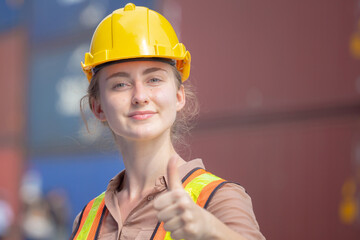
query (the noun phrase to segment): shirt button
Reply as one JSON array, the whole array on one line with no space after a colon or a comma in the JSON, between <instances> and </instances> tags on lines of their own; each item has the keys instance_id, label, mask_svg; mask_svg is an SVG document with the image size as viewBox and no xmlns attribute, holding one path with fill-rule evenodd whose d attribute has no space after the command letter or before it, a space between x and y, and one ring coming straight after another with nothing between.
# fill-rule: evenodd
<instances>
[{"instance_id":1,"label":"shirt button","mask_svg":"<svg viewBox=\"0 0 360 240\"><path fill-rule=\"evenodd\" d=\"M154 197L151 195L152 196L148 196L147 199L149 201L153 200Z\"/></svg>"}]
</instances>

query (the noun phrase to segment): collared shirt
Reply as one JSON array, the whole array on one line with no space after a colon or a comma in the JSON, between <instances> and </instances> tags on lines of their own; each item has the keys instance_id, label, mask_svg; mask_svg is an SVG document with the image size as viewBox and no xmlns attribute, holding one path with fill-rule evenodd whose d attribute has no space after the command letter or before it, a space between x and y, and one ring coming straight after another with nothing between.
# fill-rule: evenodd
<instances>
[{"instance_id":1,"label":"collared shirt","mask_svg":"<svg viewBox=\"0 0 360 240\"><path fill-rule=\"evenodd\" d=\"M114 177L110 182L105 193L105 203L109 213L103 221L98 240L149 240L158 222L156 215L157 213L152 204L154 199L164 193L167 189L167 176L159 176L155 181L153 190L133 208L125 220L122 220L118 200L118 194L123 182L125 170ZM217 190L213 197L210 201L207 210L233 230L239 233L249 240L260 240L265 239L261 233L253 211L251 199L242 186L232 183L227 183ZM182 178L193 169L198 167L205 168L201 159L196 159L186 163L178 168L179 176ZM76 227L80 213L74 221L74 228Z\"/></svg>"}]
</instances>

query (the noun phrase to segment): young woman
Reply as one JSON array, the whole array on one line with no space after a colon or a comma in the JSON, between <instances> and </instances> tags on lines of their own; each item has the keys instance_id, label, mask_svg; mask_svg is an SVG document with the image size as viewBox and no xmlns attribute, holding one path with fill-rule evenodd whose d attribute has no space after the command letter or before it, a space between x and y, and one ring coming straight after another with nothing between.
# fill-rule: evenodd
<instances>
[{"instance_id":1,"label":"young woman","mask_svg":"<svg viewBox=\"0 0 360 240\"><path fill-rule=\"evenodd\" d=\"M94 33L89 53L86 53L82 67L90 82L87 95L91 110L97 118L109 127L124 161L125 169L111 180L106 191L88 203L75 220L71 239L147 239L264 239L260 231L252 209L251 199L240 185L228 182L205 171L201 159L186 161L180 157L173 146L180 132L187 128L188 121L196 112L196 104L192 104L192 92L186 87L190 69L190 54L178 40L174 31L168 21L158 13L143 7L127 4L124 8L116 10L101 22Z\"/></svg>"}]
</instances>

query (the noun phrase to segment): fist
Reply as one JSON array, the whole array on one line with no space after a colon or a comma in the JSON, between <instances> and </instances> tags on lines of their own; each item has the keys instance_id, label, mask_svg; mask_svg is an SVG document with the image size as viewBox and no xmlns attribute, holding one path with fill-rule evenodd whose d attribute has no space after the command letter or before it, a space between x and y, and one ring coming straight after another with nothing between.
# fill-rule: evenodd
<instances>
[{"instance_id":1,"label":"fist","mask_svg":"<svg viewBox=\"0 0 360 240\"><path fill-rule=\"evenodd\" d=\"M208 212L195 204L188 194L183 188L177 170L177 159L174 157L170 159L167 169L168 192L155 199L154 203L154 207L157 211L157 216L159 221L164 223L164 229L171 232L171 237L176 240L181 239L192 239L197 240L202 239L206 239L206 235L210 229L206 229L209 225L207 222L208 216Z\"/></svg>"}]
</instances>

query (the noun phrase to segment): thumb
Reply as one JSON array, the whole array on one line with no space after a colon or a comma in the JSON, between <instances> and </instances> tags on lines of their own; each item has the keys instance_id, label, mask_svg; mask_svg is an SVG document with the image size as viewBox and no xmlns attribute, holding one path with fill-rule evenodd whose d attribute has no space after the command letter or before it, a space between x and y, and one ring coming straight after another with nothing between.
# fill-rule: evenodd
<instances>
[{"instance_id":1,"label":"thumb","mask_svg":"<svg viewBox=\"0 0 360 240\"><path fill-rule=\"evenodd\" d=\"M174 190L177 189L182 188L182 184L178 173L177 166L177 157L171 157L168 163L167 170L168 186L170 190Z\"/></svg>"}]
</instances>

